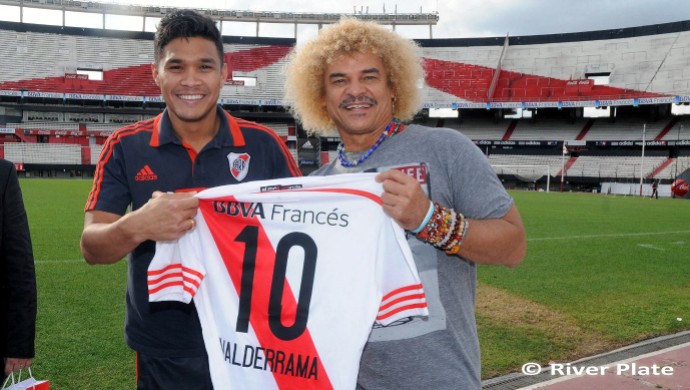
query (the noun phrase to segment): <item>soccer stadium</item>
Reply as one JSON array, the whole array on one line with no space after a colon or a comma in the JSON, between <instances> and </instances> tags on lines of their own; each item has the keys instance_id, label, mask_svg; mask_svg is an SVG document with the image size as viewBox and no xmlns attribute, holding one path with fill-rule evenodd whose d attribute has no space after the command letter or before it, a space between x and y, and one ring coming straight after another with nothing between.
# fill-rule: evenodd
<instances>
[{"instance_id":1,"label":"soccer stadium","mask_svg":"<svg viewBox=\"0 0 690 390\"><path fill-rule=\"evenodd\" d=\"M518 374L525 362L574 362L661 337L669 346L689 342L690 294L688 206L690 174L690 20L676 22L615 29L529 36L415 39L421 49L426 76L422 83L423 107L414 118L414 123L454 129L466 135L480 148L520 207L528 233L529 255L517 269L480 268L477 310L485 388L506 389L535 384L538 378ZM19 174L32 232L39 289L39 316L34 374L51 380L54 389L133 389L134 356L121 339L127 264L89 268L81 258L78 245L83 223L83 209L98 159L107 137L121 126L157 116L166 106L151 75L154 33L0 21L0 157L13 162ZM339 138L309 136L291 115L283 96L283 70L296 38L224 35L225 60L230 70L218 103L232 115L268 126L281 136L304 175L335 159ZM1 0L0 5L98 14L115 13L159 19L171 8L111 4L70 0ZM203 13L224 24L232 21L325 24L337 21L341 14L280 13L202 9ZM443 14L423 13L347 14L388 25L434 25ZM658 183L659 201L649 201L654 181ZM653 344L644 344L643 351L653 351Z\"/></svg>"},{"instance_id":2,"label":"soccer stadium","mask_svg":"<svg viewBox=\"0 0 690 390\"><path fill-rule=\"evenodd\" d=\"M484 151L507 187L552 190L600 191L629 195L651 192L651 181L660 180L660 195L672 197L671 184L690 168L690 130L686 116L674 115L674 107L690 105L690 91L684 51L689 39L687 22L604 31L520 37L459 39L420 39L426 72L424 107L415 120L426 125L453 128L465 133ZM0 154L13 162L28 175L89 177L107 134L124 124L155 116L164 105L150 74L152 34L4 22L1 26L4 57L17 59L0 78L0 98L3 104L3 135ZM284 108L280 73L295 39L225 36L226 61L231 70L219 102L231 113L272 127L286 142L305 173L333 158L337 139L308 139ZM103 3L63 2L65 8L78 10L91 7L105 12ZM418 14L414 20L421 24L432 24L438 14ZM166 9L140 7L139 12L146 15L161 15ZM208 11L217 18L230 17L231 11ZM451 112L435 118L439 108Z\"/></svg>"}]
</instances>

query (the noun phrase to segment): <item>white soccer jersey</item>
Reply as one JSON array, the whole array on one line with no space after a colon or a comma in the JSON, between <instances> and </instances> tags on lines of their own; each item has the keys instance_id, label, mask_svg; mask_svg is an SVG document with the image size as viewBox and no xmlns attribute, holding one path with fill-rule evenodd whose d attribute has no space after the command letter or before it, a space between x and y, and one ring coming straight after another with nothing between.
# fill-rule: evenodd
<instances>
[{"instance_id":1,"label":"white soccer jersey","mask_svg":"<svg viewBox=\"0 0 690 390\"><path fill-rule=\"evenodd\" d=\"M199 314L213 382L216 389L355 389L361 352L374 323L386 324L409 317L428 315L424 293L403 229L383 213L380 197L382 186L374 180L375 172L319 177L302 177L251 182L208 189L199 193L200 206L196 218L198 227L174 242L159 242L148 273L150 301L175 300L189 303L193 298Z\"/></svg>"}]
</instances>

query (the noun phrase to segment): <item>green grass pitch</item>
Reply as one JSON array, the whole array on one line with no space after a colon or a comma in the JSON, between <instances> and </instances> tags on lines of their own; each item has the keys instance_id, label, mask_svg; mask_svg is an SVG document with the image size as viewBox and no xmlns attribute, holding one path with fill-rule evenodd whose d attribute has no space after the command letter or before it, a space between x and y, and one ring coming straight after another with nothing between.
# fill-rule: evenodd
<instances>
[{"instance_id":1,"label":"green grass pitch","mask_svg":"<svg viewBox=\"0 0 690 390\"><path fill-rule=\"evenodd\" d=\"M566 361L615 348L647 338L690 329L690 202L682 199L658 199L574 193L511 192L520 210L528 235L528 253L523 263L515 268L480 266L478 270L477 319L482 350L482 365L484 378L516 370L526 362ZM134 389L134 354L125 344L123 337L124 301L127 263L123 261L111 266L89 266L83 261L79 248L79 239L83 225L83 207L91 185L90 180L22 179L21 184L30 224L35 255L39 298L34 375L49 380L53 390L92 389Z\"/></svg>"}]
</instances>

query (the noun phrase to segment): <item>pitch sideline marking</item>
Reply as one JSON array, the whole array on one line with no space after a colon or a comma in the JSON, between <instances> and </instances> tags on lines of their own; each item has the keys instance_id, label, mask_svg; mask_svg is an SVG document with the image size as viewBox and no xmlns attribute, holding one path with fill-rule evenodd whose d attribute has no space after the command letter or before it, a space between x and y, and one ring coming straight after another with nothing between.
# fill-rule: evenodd
<instances>
[{"instance_id":1,"label":"pitch sideline marking","mask_svg":"<svg viewBox=\"0 0 690 390\"><path fill-rule=\"evenodd\" d=\"M569 236L555 237L529 238L528 237L527 241L537 241L560 240L585 239L606 238L617 238L630 237L643 236L658 235L677 234L690 233L687 229L686 231L679 231L657 232L631 233L608 234L590 235Z\"/></svg>"},{"instance_id":2,"label":"pitch sideline marking","mask_svg":"<svg viewBox=\"0 0 690 390\"><path fill-rule=\"evenodd\" d=\"M637 246L640 247L648 249L651 249L659 251L665 251L665 249L649 244L638 243Z\"/></svg>"},{"instance_id":3,"label":"pitch sideline marking","mask_svg":"<svg viewBox=\"0 0 690 390\"><path fill-rule=\"evenodd\" d=\"M82 263L86 265L90 265L85 261L86 260L82 258L80 259L54 259L40 260L36 260L35 259L34 264L65 264ZM127 262L126 258L121 260Z\"/></svg>"},{"instance_id":4,"label":"pitch sideline marking","mask_svg":"<svg viewBox=\"0 0 690 390\"><path fill-rule=\"evenodd\" d=\"M72 263L82 263L87 264L85 260L83 259L66 259L60 260L54 259L52 260L36 260L35 259L34 264L51 264Z\"/></svg>"},{"instance_id":5,"label":"pitch sideline marking","mask_svg":"<svg viewBox=\"0 0 690 390\"><path fill-rule=\"evenodd\" d=\"M631 233L611 234L589 235L554 237L532 238L528 238L527 241L529 241L567 240L580 239L607 238L605 237L614 238L630 237L641 236L658 235L673 234L677 234L690 233L690 229L685 231L654 232L640 233ZM48 264L71 263L86 263L84 259L68 259L66 260L36 260L34 264ZM681 245L685 243L684 241L677 241L674 243ZM643 244L639 244L637 245L648 247Z\"/></svg>"}]
</instances>

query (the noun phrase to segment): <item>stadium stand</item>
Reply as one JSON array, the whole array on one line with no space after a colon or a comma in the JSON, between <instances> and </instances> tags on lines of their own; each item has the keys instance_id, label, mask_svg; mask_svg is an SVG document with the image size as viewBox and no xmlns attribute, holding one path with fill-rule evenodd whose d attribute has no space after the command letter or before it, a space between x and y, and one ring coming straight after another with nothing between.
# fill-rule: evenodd
<instances>
[{"instance_id":1,"label":"stadium stand","mask_svg":"<svg viewBox=\"0 0 690 390\"><path fill-rule=\"evenodd\" d=\"M646 177L658 166L667 159L663 157L647 156L643 161L641 156L580 156L570 167L565 174L570 177L576 176L583 177L596 177L608 179L629 178L640 178L640 169L643 169L642 174Z\"/></svg>"},{"instance_id":2,"label":"stadium stand","mask_svg":"<svg viewBox=\"0 0 690 390\"><path fill-rule=\"evenodd\" d=\"M23 118L24 122L62 122L64 117L63 113L59 112L49 112L33 111L25 110L23 114Z\"/></svg>"},{"instance_id":3,"label":"stadium stand","mask_svg":"<svg viewBox=\"0 0 690 390\"><path fill-rule=\"evenodd\" d=\"M76 144L53 144L31 143L6 143L4 148L5 158L14 162L20 162L25 164L45 164L68 165L79 165L83 164L82 157L82 148Z\"/></svg>"},{"instance_id":4,"label":"stadium stand","mask_svg":"<svg viewBox=\"0 0 690 390\"><path fill-rule=\"evenodd\" d=\"M690 150L690 117L675 115L672 108L690 105L690 78L687 73L687 51L690 46L690 20L656 25L610 30L530 36L419 40L426 72L423 94L424 107L414 121L433 127L449 127L468 135L487 156L508 188L544 188L546 177L533 178L546 169L550 174L553 188L563 175L566 189L598 190L604 182L660 179L665 186L688 169ZM24 171L41 171L53 176L73 170L76 175L89 176L106 136L120 126L157 115L164 106L150 72L153 33L0 22L0 61L6 70L0 74L0 155L22 164ZM334 158L338 138L310 139L284 107L281 70L296 39L225 36L224 43L230 75L222 91L220 103L233 114L272 127L286 142L305 173ZM438 108L454 110L452 118L429 115ZM596 118L587 116L586 110L607 110L610 115ZM647 150L642 158L642 139Z\"/></svg>"},{"instance_id":5,"label":"stadium stand","mask_svg":"<svg viewBox=\"0 0 690 390\"><path fill-rule=\"evenodd\" d=\"M90 160L93 164L94 163L97 161L102 149L102 145L93 145L90 149Z\"/></svg>"},{"instance_id":6,"label":"stadium stand","mask_svg":"<svg viewBox=\"0 0 690 390\"><path fill-rule=\"evenodd\" d=\"M5 127L21 131L28 130L57 130L74 131L78 131L80 127L79 123L69 122L28 122L26 123L7 123Z\"/></svg>"},{"instance_id":7,"label":"stadium stand","mask_svg":"<svg viewBox=\"0 0 690 390\"><path fill-rule=\"evenodd\" d=\"M514 140L575 140L589 121L585 120L579 120L572 123L565 123L561 120L550 118L546 118L537 122L523 121L519 121L511 137Z\"/></svg>"},{"instance_id":8,"label":"stadium stand","mask_svg":"<svg viewBox=\"0 0 690 390\"><path fill-rule=\"evenodd\" d=\"M123 124L119 123L92 123L85 126L86 127L87 134L91 134L110 133L114 131L123 126Z\"/></svg>"},{"instance_id":9,"label":"stadium stand","mask_svg":"<svg viewBox=\"0 0 690 390\"><path fill-rule=\"evenodd\" d=\"M643 131L646 131L646 139L654 139L663 130L665 123L656 122L654 123L641 123L640 118L632 117L617 118L616 123L610 123L606 120L600 121L595 121L593 125L585 137L586 140L595 141L618 140L641 140L643 136Z\"/></svg>"},{"instance_id":10,"label":"stadium stand","mask_svg":"<svg viewBox=\"0 0 690 390\"><path fill-rule=\"evenodd\" d=\"M499 123L494 123L483 118L477 118L467 117L469 118L455 119L446 118L441 121L437 120L435 124L429 123L423 123L423 124L434 127L447 127L458 130L473 140L502 140L509 126L511 121L503 120L499 121Z\"/></svg>"},{"instance_id":11,"label":"stadium stand","mask_svg":"<svg viewBox=\"0 0 690 390\"><path fill-rule=\"evenodd\" d=\"M599 106L607 106L610 101L619 100L664 97L678 92L686 96L690 87L682 75L686 64L683 52L690 42L687 21L632 28L577 33L516 37L510 37L506 45L505 38L484 38L419 40L425 49L425 62L427 69L427 83L435 89L445 93L445 101L436 101L435 104L450 106L463 100L481 103L474 108L481 108L487 102L563 102L599 100ZM609 85L599 85L589 78L590 74L609 77ZM495 72L499 73L493 96L489 96L489 86ZM506 107L499 104L494 107Z\"/></svg>"},{"instance_id":12,"label":"stadium stand","mask_svg":"<svg viewBox=\"0 0 690 390\"><path fill-rule=\"evenodd\" d=\"M153 57L152 33L143 33L0 22L0 50L8 70L0 76L0 155L17 163L26 172L39 171L49 176L74 175L88 176L92 174L100 149L107 136L120 126L157 115L164 106L158 88L152 80L150 67ZM285 57L295 43L295 39L275 38L225 37L226 60L232 71L221 95L221 103L237 116L263 123L275 129L297 157L294 119L282 107L282 86L280 72ZM256 83L234 82L232 76L250 79ZM38 150L49 159L37 156ZM55 158L64 152L64 158Z\"/></svg>"}]
</instances>

